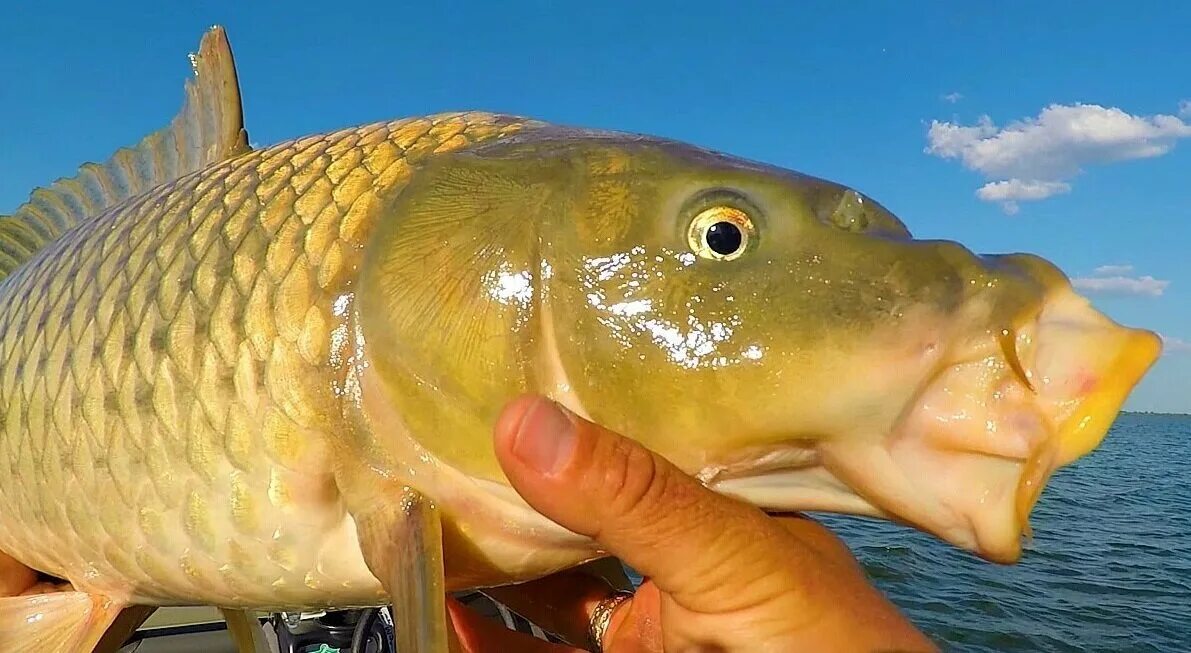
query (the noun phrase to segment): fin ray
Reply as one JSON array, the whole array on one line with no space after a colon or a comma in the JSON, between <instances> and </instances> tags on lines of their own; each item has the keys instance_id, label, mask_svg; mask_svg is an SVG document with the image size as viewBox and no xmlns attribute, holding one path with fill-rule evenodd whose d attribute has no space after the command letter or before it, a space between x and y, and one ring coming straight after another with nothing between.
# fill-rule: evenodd
<instances>
[{"instance_id":1,"label":"fin ray","mask_svg":"<svg viewBox=\"0 0 1191 653\"><path fill-rule=\"evenodd\" d=\"M244 127L239 87L230 45L222 28L214 26L203 38L197 54L191 54L193 76L186 81L183 106L169 125L145 137L136 145L118 150L106 163L84 163L75 177L60 179L48 187L36 189L28 201L10 216L0 216L0 280L8 276L37 251L69 229L115 205L210 165L249 151L247 133Z\"/></svg>"},{"instance_id":2,"label":"fin ray","mask_svg":"<svg viewBox=\"0 0 1191 653\"><path fill-rule=\"evenodd\" d=\"M447 653L450 649L450 635L446 613L445 590L440 514L434 504L413 488L402 488L400 502L378 507L357 518L357 527L366 564L388 592L393 610L398 651L408 651L412 653Z\"/></svg>"},{"instance_id":3,"label":"fin ray","mask_svg":"<svg viewBox=\"0 0 1191 653\"><path fill-rule=\"evenodd\" d=\"M125 640L153 611L152 607L138 606L130 607L106 597L73 591L0 598L0 651L36 651L48 653L110 653L119 649Z\"/></svg>"},{"instance_id":4,"label":"fin ray","mask_svg":"<svg viewBox=\"0 0 1191 653\"><path fill-rule=\"evenodd\" d=\"M270 649L259 621L249 612L244 610L220 609L233 640L237 647L239 653L269 653Z\"/></svg>"}]
</instances>

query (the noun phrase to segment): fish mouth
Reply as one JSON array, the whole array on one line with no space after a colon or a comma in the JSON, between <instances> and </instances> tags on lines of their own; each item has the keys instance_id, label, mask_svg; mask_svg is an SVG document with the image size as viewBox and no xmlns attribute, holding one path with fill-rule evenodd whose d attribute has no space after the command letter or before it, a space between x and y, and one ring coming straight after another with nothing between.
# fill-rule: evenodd
<instances>
[{"instance_id":1,"label":"fish mouth","mask_svg":"<svg viewBox=\"0 0 1191 653\"><path fill-rule=\"evenodd\" d=\"M813 456L803 455L799 468L767 469L717 480L716 488L772 511L819 510L876 516L911 525L992 562L1008 564L1020 559L1022 537L1030 535L1029 517L1052 473L1098 447L1128 395L1161 354L1161 340L1152 332L1124 327L1107 318L1068 288L1052 294L1028 319L973 340L926 381L889 432L867 439L815 441Z\"/></svg>"},{"instance_id":2,"label":"fish mouth","mask_svg":"<svg viewBox=\"0 0 1191 653\"><path fill-rule=\"evenodd\" d=\"M1130 393L1162 354L1162 341L1156 333L1121 326L1091 308L1087 301L1071 293L1050 305L1038 319L1038 346L1032 356L1037 378L1036 396L1040 407L1054 425L1054 433L1033 450L1024 462L1016 494L1015 513L1020 529L1029 534L1029 516L1051 473L1090 453L1100 445Z\"/></svg>"}]
</instances>

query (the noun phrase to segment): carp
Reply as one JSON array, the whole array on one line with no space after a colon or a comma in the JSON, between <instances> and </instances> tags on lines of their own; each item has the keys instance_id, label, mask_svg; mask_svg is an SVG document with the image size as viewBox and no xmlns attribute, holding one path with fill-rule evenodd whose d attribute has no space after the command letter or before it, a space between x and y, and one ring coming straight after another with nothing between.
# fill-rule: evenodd
<instances>
[{"instance_id":1,"label":"carp","mask_svg":"<svg viewBox=\"0 0 1191 653\"><path fill-rule=\"evenodd\" d=\"M953 242L916 240L898 218L866 195L836 183L658 138L563 127L521 117L466 111L378 123L250 148L231 49L217 27L202 40L179 116L140 142L43 189L0 223L0 612L0 649L92 651L139 622L153 606L213 605L242 627L247 612L394 605L402 652L440 653L447 644L443 593L529 580L600 557L596 545L538 515L510 488L493 456L490 431L503 404L521 393L543 393L580 415L643 442L710 487L770 511L835 511L897 520L997 563L1017 561L1031 510L1051 473L1097 447L1130 391L1161 353L1156 334L1119 325L1094 309L1052 263L1024 254L980 256ZM66 591L35 593L35 571L68 582Z\"/></svg>"}]
</instances>

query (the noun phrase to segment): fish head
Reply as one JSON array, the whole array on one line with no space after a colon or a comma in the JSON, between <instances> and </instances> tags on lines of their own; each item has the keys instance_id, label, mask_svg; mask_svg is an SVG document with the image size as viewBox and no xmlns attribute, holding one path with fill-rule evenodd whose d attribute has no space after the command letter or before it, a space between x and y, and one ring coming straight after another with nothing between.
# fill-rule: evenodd
<instances>
[{"instance_id":1,"label":"fish head","mask_svg":"<svg viewBox=\"0 0 1191 653\"><path fill-rule=\"evenodd\" d=\"M470 477L506 484L492 453L490 428L504 403L520 392L541 392L602 425L640 441L716 490L771 511L827 511L871 515L904 522L993 561L1017 560L1030 511L1052 472L1096 448L1129 392L1160 354L1157 335L1120 326L1095 310L1054 265L1031 255L981 256L954 242L915 239L904 224L880 203L844 185L666 140L538 127L498 143L433 159L401 191L369 247L357 295L370 358L407 430L419 435L421 451Z\"/></svg>"},{"instance_id":2,"label":"fish head","mask_svg":"<svg viewBox=\"0 0 1191 653\"><path fill-rule=\"evenodd\" d=\"M980 256L953 242L914 239L901 220L869 197L838 184L677 144L633 142L589 147L576 157L577 174L560 212L543 233L544 297L550 340L549 391L600 423L640 440L718 490L773 511L816 509L874 515L908 523L991 560L1009 562L1018 559L1029 513L1052 472L1097 447L1126 396L1161 352L1157 335L1116 325L1079 296L1056 266L1031 255Z\"/></svg>"}]
</instances>

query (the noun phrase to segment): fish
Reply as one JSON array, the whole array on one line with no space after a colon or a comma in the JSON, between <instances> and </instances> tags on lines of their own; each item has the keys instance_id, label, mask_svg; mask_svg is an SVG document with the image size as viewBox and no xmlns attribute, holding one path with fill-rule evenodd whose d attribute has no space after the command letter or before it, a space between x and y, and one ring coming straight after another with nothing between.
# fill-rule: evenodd
<instances>
[{"instance_id":1,"label":"fish","mask_svg":"<svg viewBox=\"0 0 1191 653\"><path fill-rule=\"evenodd\" d=\"M979 255L953 241L915 239L901 219L862 192L831 181L661 138L556 125L527 117L472 111L376 122L257 148L247 137L234 58L224 29L215 26L201 40L179 115L145 139L40 190L0 224L0 553L0 648L70 651L111 650L157 606L206 605L222 608L244 651L252 648L249 613L394 605L400 651L434 653L448 650L444 594L529 580L604 557L597 544L537 514L513 491L495 460L490 433L503 404L522 393L537 393L655 450L714 490L773 512L816 510L873 516L905 524L998 564L1019 560L1029 516L1051 474L1096 449L1128 395L1162 353L1157 334L1116 323L1078 294L1058 266L1030 254Z\"/></svg>"}]
</instances>

